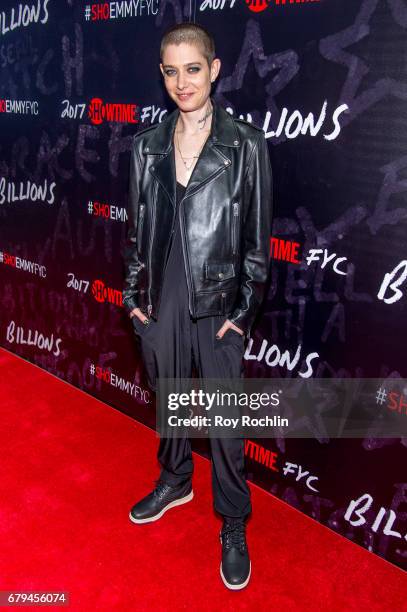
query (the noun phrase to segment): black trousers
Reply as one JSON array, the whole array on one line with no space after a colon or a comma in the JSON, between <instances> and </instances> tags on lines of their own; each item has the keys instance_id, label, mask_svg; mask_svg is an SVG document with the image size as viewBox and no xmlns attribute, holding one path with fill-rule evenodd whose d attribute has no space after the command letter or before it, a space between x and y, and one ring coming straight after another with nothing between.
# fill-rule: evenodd
<instances>
[{"instance_id":1,"label":"black trousers","mask_svg":"<svg viewBox=\"0 0 407 612\"><path fill-rule=\"evenodd\" d=\"M156 378L191 378L194 366L200 378L240 378L243 374L244 337L230 328L219 341L215 335L227 317L221 315L193 318L189 312L188 293L180 235L179 220L178 216L165 273L158 318L151 318L149 326L144 326L136 316L132 318L136 332L140 339L140 346L144 363L151 388L156 391ZM215 510L223 516L245 518L251 511L250 491L246 481L244 459L244 440L235 438L219 439L210 437L212 487ZM162 468L160 478L172 485L177 485L191 478L193 473L193 464L190 439L186 438L161 438L158 450L158 460Z\"/></svg>"}]
</instances>

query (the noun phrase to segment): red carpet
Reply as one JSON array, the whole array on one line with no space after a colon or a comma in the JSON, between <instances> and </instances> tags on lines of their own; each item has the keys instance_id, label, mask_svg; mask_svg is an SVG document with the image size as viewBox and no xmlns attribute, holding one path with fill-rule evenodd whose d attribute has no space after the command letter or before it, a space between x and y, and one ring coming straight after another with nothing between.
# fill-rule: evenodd
<instances>
[{"instance_id":1,"label":"red carpet","mask_svg":"<svg viewBox=\"0 0 407 612\"><path fill-rule=\"evenodd\" d=\"M218 536L221 523L212 510L209 462L195 454L194 501L169 512L158 522L142 526L131 524L127 513L135 501L150 490L159 472L155 457L158 440L152 431L119 412L10 353L0 348L2 455L0 517L1 548L0 573L0 590L69 591L71 599L69 610L89 612L95 610L118 611L143 610L256 610L274 609L278 611L343 610L406 610L406 574L373 554L343 538L258 488L252 485L253 515L248 526L248 542L252 560L252 578L247 588L239 592L228 592L219 577L220 547Z\"/></svg>"}]
</instances>

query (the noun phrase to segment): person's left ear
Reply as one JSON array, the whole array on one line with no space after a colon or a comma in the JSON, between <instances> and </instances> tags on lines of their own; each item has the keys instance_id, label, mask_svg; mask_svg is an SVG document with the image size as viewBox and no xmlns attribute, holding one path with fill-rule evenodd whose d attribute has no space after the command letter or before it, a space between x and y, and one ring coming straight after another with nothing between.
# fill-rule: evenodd
<instances>
[{"instance_id":1,"label":"person's left ear","mask_svg":"<svg viewBox=\"0 0 407 612\"><path fill-rule=\"evenodd\" d=\"M216 79L219 73L221 63L219 59L220 58L217 58L213 60L212 67L211 82L213 83Z\"/></svg>"}]
</instances>

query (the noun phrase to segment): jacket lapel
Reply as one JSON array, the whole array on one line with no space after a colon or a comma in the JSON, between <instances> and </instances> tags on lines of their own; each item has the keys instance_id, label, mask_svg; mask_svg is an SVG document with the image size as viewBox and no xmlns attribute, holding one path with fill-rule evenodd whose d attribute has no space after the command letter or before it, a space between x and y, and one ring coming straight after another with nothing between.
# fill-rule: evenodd
<instances>
[{"instance_id":1,"label":"jacket lapel","mask_svg":"<svg viewBox=\"0 0 407 612\"><path fill-rule=\"evenodd\" d=\"M211 97L213 108L213 114L210 134L206 141L188 182L184 197L191 195L199 190L209 180L224 172L232 162L229 156L219 147L236 147L240 145L238 133L231 116ZM160 184L167 194L175 210L176 203L176 177L175 156L173 142L173 137L177 120L179 115L178 107L162 122L152 132L151 137L147 140L143 151L144 155L158 155L149 169L152 175Z\"/></svg>"}]
</instances>

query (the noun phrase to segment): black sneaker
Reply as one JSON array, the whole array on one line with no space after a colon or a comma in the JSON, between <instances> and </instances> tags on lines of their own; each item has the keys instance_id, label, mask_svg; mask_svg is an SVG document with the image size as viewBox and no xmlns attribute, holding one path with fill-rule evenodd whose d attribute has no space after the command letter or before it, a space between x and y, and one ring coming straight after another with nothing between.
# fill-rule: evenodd
<instances>
[{"instance_id":1,"label":"black sneaker","mask_svg":"<svg viewBox=\"0 0 407 612\"><path fill-rule=\"evenodd\" d=\"M231 519L225 518L223 526L220 535L220 540L222 544L222 561L220 567L221 578L228 589L237 590L244 588L249 582L251 571L251 564L247 547L245 531L246 525L244 519Z\"/></svg>"},{"instance_id":2,"label":"black sneaker","mask_svg":"<svg viewBox=\"0 0 407 612\"><path fill-rule=\"evenodd\" d=\"M192 482L189 480L177 487L172 486L158 479L156 486L153 491L146 496L133 506L129 514L130 521L138 524L156 521L170 508L184 504L192 500L193 498Z\"/></svg>"}]
</instances>

